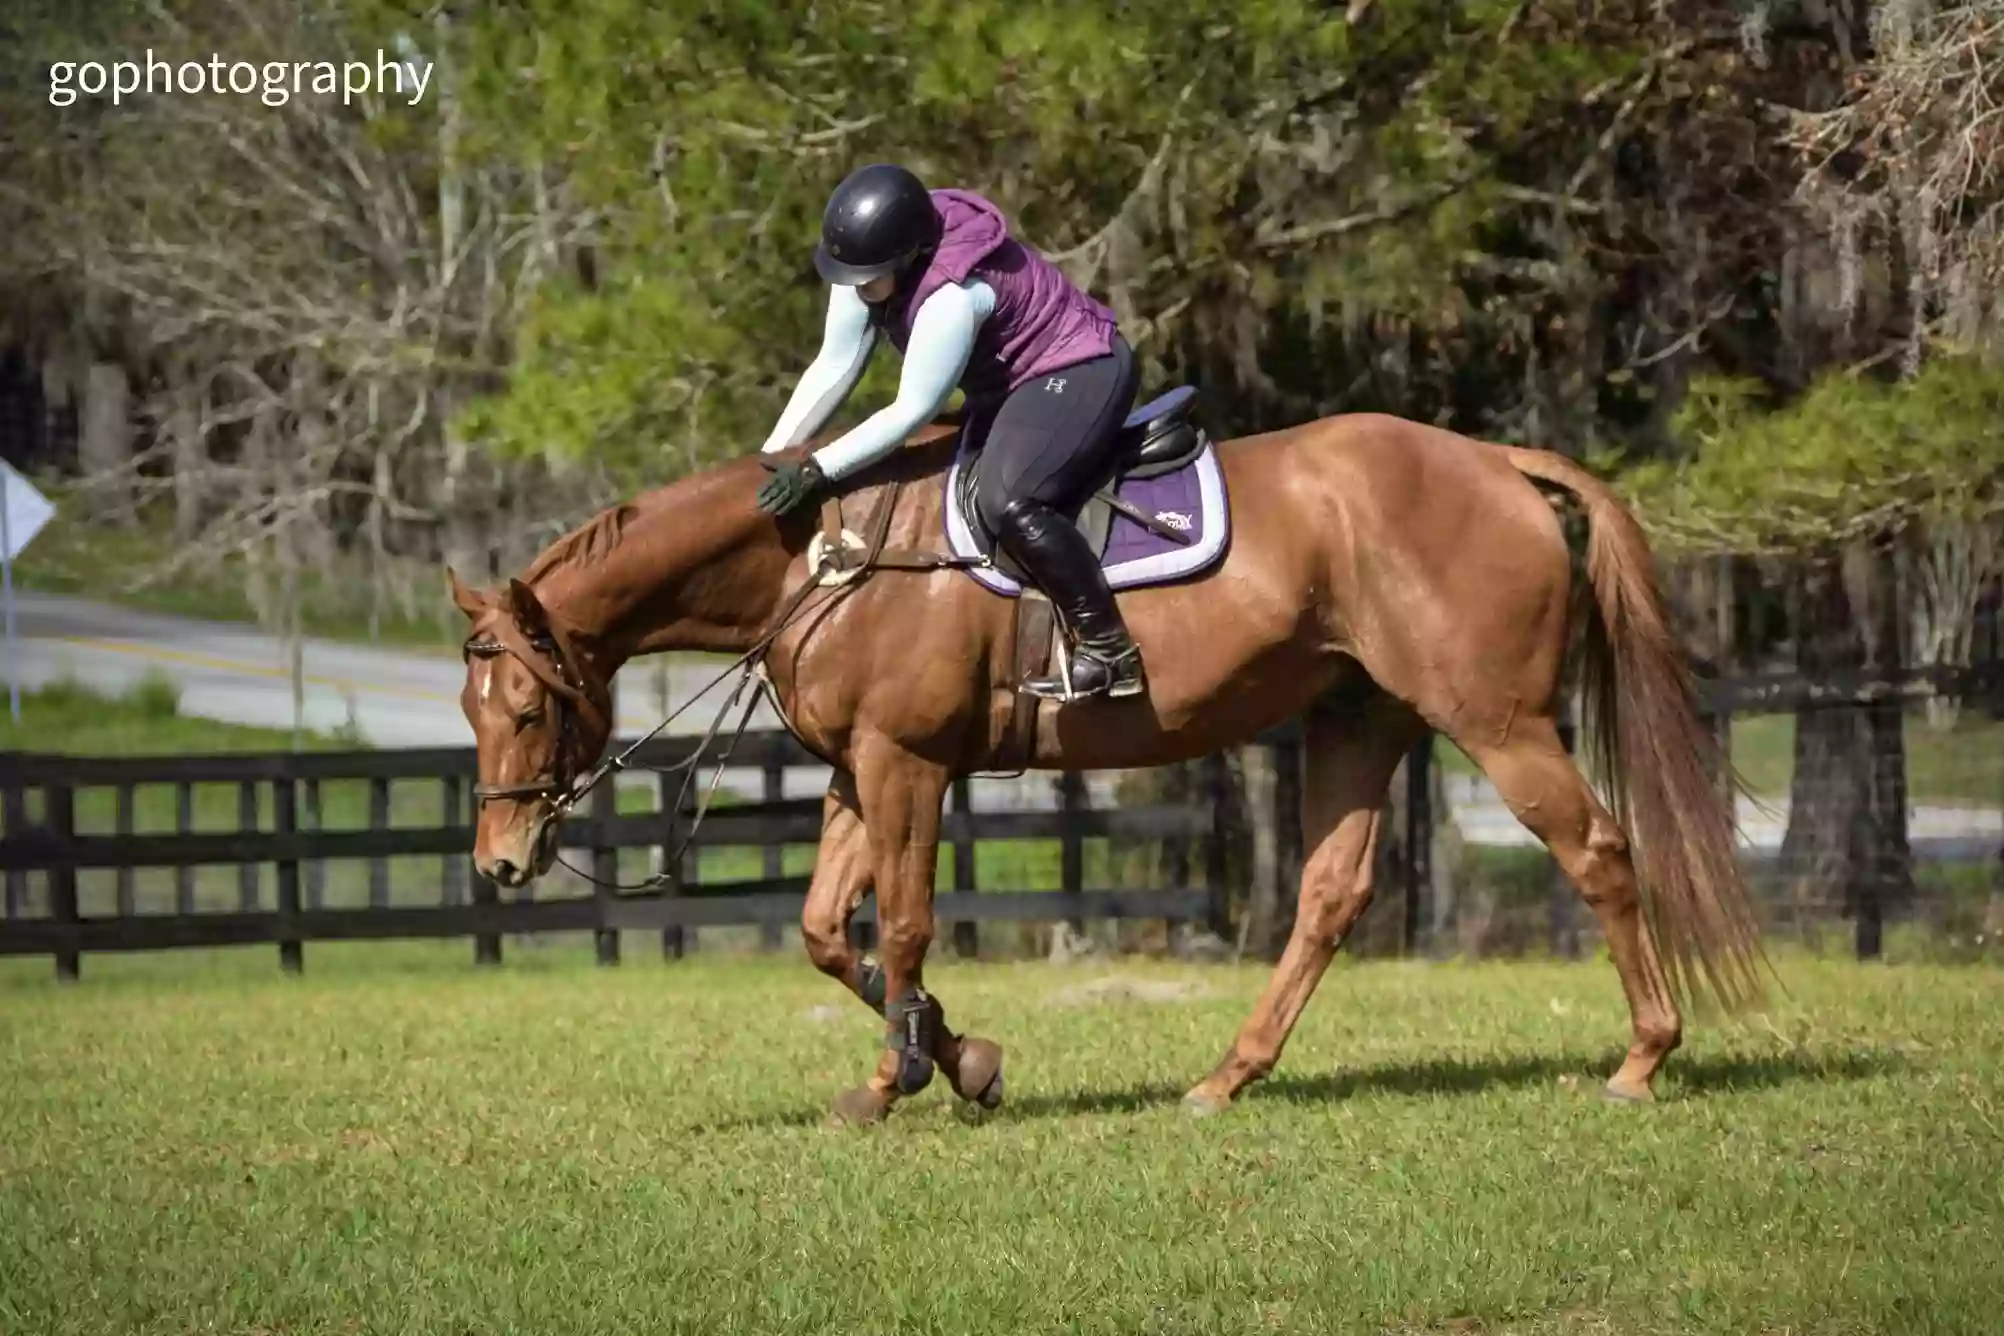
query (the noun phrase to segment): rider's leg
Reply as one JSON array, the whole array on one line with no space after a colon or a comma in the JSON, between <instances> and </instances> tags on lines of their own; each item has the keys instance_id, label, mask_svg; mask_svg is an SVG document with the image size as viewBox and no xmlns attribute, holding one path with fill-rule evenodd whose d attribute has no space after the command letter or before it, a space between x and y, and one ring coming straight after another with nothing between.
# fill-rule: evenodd
<instances>
[{"instance_id":1,"label":"rider's leg","mask_svg":"<svg viewBox=\"0 0 2004 1336\"><path fill-rule=\"evenodd\" d=\"M1020 386L998 409L982 446L978 500L983 520L1008 552L1052 601L1075 645L1070 684L1074 695L1133 695L1145 687L1140 658L1094 552L1067 515L1108 472L1108 454L1133 400L1137 382L1130 348L1118 337L1110 354L1065 368ZM1039 696L1062 697L1065 683L1056 676L1026 680L1023 689Z\"/></svg>"}]
</instances>

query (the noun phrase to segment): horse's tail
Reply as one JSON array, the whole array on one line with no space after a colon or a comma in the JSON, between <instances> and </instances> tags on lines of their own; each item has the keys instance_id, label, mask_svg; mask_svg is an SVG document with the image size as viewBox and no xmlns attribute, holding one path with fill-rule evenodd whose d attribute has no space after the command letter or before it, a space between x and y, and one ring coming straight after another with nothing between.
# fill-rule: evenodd
<instances>
[{"instance_id":1,"label":"horse's tail","mask_svg":"<svg viewBox=\"0 0 2004 1336\"><path fill-rule=\"evenodd\" d=\"M1519 472L1563 489L1582 505L1588 525L1585 567L1590 593L1580 672L1591 758L1614 814L1630 838L1645 914L1674 996L1696 1000L1704 986L1729 1010L1737 1011L1764 999L1760 933L1737 857L1733 797L1744 785L1697 714L1692 680L1663 605L1646 536L1632 513L1602 481L1561 455L1504 446ZM1730 778L1724 793L1714 777L1715 764Z\"/></svg>"}]
</instances>

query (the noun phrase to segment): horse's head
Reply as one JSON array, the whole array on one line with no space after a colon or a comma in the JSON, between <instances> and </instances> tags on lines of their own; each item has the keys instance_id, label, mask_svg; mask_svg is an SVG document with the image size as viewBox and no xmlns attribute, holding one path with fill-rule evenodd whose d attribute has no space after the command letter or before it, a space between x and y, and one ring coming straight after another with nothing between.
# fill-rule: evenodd
<instances>
[{"instance_id":1,"label":"horse's head","mask_svg":"<svg viewBox=\"0 0 2004 1336\"><path fill-rule=\"evenodd\" d=\"M449 570L453 599L473 624L463 650L467 671L460 704L475 734L477 756L475 866L498 884L517 888L547 872L555 857L557 831L575 784L604 749L610 735L610 692L573 634L543 607L530 587L517 579L496 593L473 591Z\"/></svg>"}]
</instances>

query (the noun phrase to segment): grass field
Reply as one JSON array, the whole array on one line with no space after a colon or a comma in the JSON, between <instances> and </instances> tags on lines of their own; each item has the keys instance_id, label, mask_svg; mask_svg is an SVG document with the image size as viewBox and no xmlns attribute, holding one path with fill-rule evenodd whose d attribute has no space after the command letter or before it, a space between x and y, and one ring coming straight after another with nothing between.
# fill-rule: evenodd
<instances>
[{"instance_id":1,"label":"grass field","mask_svg":"<svg viewBox=\"0 0 2004 1336\"><path fill-rule=\"evenodd\" d=\"M568 949L475 971L463 945L314 948L306 977L279 977L270 950L95 961L81 986L47 983L46 961L0 964L0 1330L11 1332L1039 1332L1994 1333L2004 1304L2004 977L1993 971L1782 963L1790 992L1767 1025L1695 1026L1649 1108L1605 1106L1595 1094L1626 1037L1617 983L1605 964L1474 967L1338 963L1303 1022L1279 1074L1222 1119L1191 1122L1175 1101L1226 1045L1265 974L1223 966L943 965L930 978L957 1022L1009 1045L1009 1104L977 1127L937 1085L873 1131L824 1129L825 1102L872 1058L875 1026L802 963L708 960L597 969ZM1152 1002L1089 986L1109 974L1188 990Z\"/></svg>"}]
</instances>

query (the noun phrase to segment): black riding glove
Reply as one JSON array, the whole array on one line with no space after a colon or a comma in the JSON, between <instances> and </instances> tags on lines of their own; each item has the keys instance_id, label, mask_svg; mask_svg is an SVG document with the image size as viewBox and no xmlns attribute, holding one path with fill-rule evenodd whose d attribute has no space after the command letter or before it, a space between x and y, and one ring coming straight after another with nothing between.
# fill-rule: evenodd
<instances>
[{"instance_id":1,"label":"black riding glove","mask_svg":"<svg viewBox=\"0 0 2004 1336\"><path fill-rule=\"evenodd\" d=\"M828 479L811 456L803 460L780 465L757 493L757 503L760 509L775 515L783 515L820 496L828 490Z\"/></svg>"}]
</instances>

